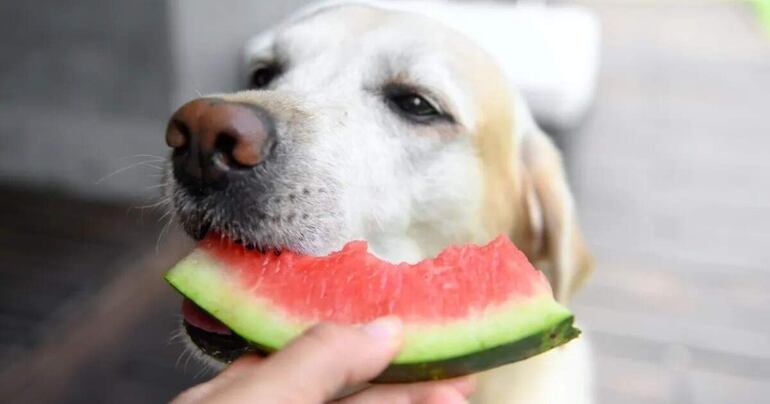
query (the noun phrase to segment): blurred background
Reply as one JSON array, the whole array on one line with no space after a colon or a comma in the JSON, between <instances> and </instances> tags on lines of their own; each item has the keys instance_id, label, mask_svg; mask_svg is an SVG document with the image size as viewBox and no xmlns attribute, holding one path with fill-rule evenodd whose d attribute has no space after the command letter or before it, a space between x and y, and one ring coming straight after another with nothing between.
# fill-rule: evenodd
<instances>
[{"instance_id":1,"label":"blurred background","mask_svg":"<svg viewBox=\"0 0 770 404\"><path fill-rule=\"evenodd\" d=\"M178 103L202 93L237 89L239 47L243 41L303 4L305 0L154 1L80 0L76 1L34 0L0 4L0 402L125 403L162 402L209 375L187 358L172 337L178 320L179 298L160 277L192 245L157 207L160 166L167 151L162 138L167 117ZM601 403L764 403L770 395L770 31L763 29L761 2L687 0L577 1L597 16L602 28L596 95L585 118L554 133L563 150L584 231L599 264L594 275L572 304L593 344L596 358L598 394Z\"/></svg>"}]
</instances>

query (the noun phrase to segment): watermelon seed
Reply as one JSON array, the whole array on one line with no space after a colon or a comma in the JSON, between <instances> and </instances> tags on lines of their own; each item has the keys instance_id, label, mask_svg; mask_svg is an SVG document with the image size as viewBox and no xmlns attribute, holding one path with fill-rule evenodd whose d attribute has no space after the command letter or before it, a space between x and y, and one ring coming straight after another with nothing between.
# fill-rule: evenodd
<instances>
[{"instance_id":1,"label":"watermelon seed","mask_svg":"<svg viewBox=\"0 0 770 404\"><path fill-rule=\"evenodd\" d=\"M310 194L310 190L308 188L304 188L303 187L302 192L304 195L308 195Z\"/></svg>"},{"instance_id":2,"label":"watermelon seed","mask_svg":"<svg viewBox=\"0 0 770 404\"><path fill-rule=\"evenodd\" d=\"M289 194L289 197L288 195L290 201L294 202L296 198L296 195L292 193L293 194Z\"/></svg>"}]
</instances>

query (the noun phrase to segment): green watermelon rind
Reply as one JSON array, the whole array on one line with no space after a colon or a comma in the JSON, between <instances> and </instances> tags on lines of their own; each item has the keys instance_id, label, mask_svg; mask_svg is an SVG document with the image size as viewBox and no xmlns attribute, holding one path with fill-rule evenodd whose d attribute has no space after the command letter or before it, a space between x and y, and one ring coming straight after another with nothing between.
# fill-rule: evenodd
<instances>
[{"instance_id":1,"label":"green watermelon rind","mask_svg":"<svg viewBox=\"0 0 770 404\"><path fill-rule=\"evenodd\" d=\"M526 359L557 347L566 343L579 336L580 331L572 325L575 318L571 316L549 328L510 342L484 350L450 358L423 362L401 363L393 363L372 382L379 383L406 383L453 378L487 370Z\"/></svg>"},{"instance_id":2,"label":"green watermelon rind","mask_svg":"<svg viewBox=\"0 0 770 404\"><path fill-rule=\"evenodd\" d=\"M556 302L550 294L511 301L465 317L436 323L405 322L404 341L401 352L378 380L383 382L426 380L451 377L483 370L529 357L565 343L578 335L579 331L572 326L573 316L568 310ZM314 323L286 312L271 302L244 288L235 277L215 258L199 248L179 263L166 274L167 281L181 293L247 340L266 351L277 350Z\"/></svg>"}]
</instances>

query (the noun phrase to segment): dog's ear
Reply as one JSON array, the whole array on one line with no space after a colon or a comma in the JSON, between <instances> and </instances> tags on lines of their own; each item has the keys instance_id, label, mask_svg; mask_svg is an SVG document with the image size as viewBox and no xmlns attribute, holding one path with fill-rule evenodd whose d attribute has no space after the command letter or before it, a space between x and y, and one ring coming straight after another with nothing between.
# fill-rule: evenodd
<instances>
[{"instance_id":1,"label":"dog's ear","mask_svg":"<svg viewBox=\"0 0 770 404\"><path fill-rule=\"evenodd\" d=\"M521 152L527 205L531 226L531 233L534 237L531 258L534 264L546 274L550 281L556 298L561 302L566 302L591 272L594 263L587 249L577 222L573 199L566 178L560 153L550 138L534 124L531 129L522 134Z\"/></svg>"}]
</instances>

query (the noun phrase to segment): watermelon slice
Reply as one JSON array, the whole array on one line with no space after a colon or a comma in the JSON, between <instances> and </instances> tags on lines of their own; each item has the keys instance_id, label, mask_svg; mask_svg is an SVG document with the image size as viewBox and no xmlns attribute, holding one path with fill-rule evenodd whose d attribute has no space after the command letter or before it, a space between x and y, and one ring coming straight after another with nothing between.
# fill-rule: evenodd
<instances>
[{"instance_id":1,"label":"watermelon slice","mask_svg":"<svg viewBox=\"0 0 770 404\"><path fill-rule=\"evenodd\" d=\"M204 319L187 305L186 317L190 334L204 332L231 344L229 329L248 343L239 353L250 350L267 353L278 349L312 325L321 321L349 324L363 323L385 315L398 315L404 323L404 345L393 363L374 381L383 382L410 382L454 377L484 370L530 357L565 343L579 335L570 312L554 300L548 281L506 237L501 236L484 246L449 247L436 257L413 264L390 264L368 253L366 241L349 242L342 250L323 257L302 256L288 251L279 253L254 251L222 238L210 237L202 241L194 252L169 271L165 278L185 296L216 319Z\"/></svg>"}]
</instances>

